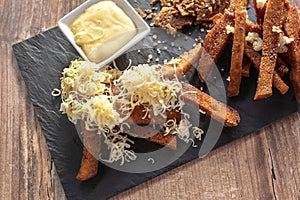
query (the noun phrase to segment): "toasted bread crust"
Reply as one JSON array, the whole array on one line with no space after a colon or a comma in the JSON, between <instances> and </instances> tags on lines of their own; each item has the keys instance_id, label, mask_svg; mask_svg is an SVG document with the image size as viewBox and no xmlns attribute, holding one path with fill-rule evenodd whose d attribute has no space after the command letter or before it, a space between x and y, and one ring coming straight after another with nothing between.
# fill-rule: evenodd
<instances>
[{"instance_id":1,"label":"toasted bread crust","mask_svg":"<svg viewBox=\"0 0 300 200\"><path fill-rule=\"evenodd\" d=\"M290 66L292 65L290 55L287 51L286 53L283 53L279 54L279 58L283 61L285 61L283 62Z\"/></svg>"},{"instance_id":2,"label":"toasted bread crust","mask_svg":"<svg viewBox=\"0 0 300 200\"><path fill-rule=\"evenodd\" d=\"M230 74L230 79L228 87L228 95L229 97L236 96L239 94L240 85L242 77L242 69L243 61L244 49L246 28L246 18L247 14L246 10L238 11L236 9L235 16L235 26L233 42L232 53L231 61Z\"/></svg>"},{"instance_id":3,"label":"toasted bread crust","mask_svg":"<svg viewBox=\"0 0 300 200\"><path fill-rule=\"evenodd\" d=\"M155 135L149 138L146 138L146 140L159 144L163 146L165 146L171 149L176 150L177 148L177 139L175 135L169 135L171 134L165 135L161 132L160 132Z\"/></svg>"},{"instance_id":4,"label":"toasted bread crust","mask_svg":"<svg viewBox=\"0 0 300 200\"><path fill-rule=\"evenodd\" d=\"M223 14L221 13L219 13L215 15L210 18L210 19L213 23L214 25L219 23L221 20L223 16Z\"/></svg>"},{"instance_id":5,"label":"toasted bread crust","mask_svg":"<svg viewBox=\"0 0 300 200\"><path fill-rule=\"evenodd\" d=\"M246 22L246 33L250 32L254 32L260 34L258 35L262 35L262 26L258 24L254 24L254 23L247 19Z\"/></svg>"},{"instance_id":6,"label":"toasted bread crust","mask_svg":"<svg viewBox=\"0 0 300 200\"><path fill-rule=\"evenodd\" d=\"M187 72L199 59L201 55L201 53L203 49L201 44L199 43L198 45L189 51L179 56L175 59L176 61L172 60L164 64L163 73L165 77L174 77L174 75L181 76Z\"/></svg>"},{"instance_id":7,"label":"toasted bread crust","mask_svg":"<svg viewBox=\"0 0 300 200\"><path fill-rule=\"evenodd\" d=\"M129 135L133 137L138 137L143 138L149 141L165 146L174 150L176 150L177 146L176 136L172 135L165 135L160 131L148 126L141 126L134 124L130 124L130 127L124 126L124 127L123 131Z\"/></svg>"},{"instance_id":8,"label":"toasted bread crust","mask_svg":"<svg viewBox=\"0 0 300 200\"><path fill-rule=\"evenodd\" d=\"M249 0L231 0L228 9L231 12L235 12L236 10L238 11L245 10L247 8Z\"/></svg>"},{"instance_id":9,"label":"toasted bread crust","mask_svg":"<svg viewBox=\"0 0 300 200\"><path fill-rule=\"evenodd\" d=\"M214 98L203 92L191 85L186 83L182 83L183 86L182 91L182 97L185 101L190 103L198 107L212 117L226 126L230 127L239 125L240 119L238 112L232 108L214 99Z\"/></svg>"},{"instance_id":10,"label":"toasted bread crust","mask_svg":"<svg viewBox=\"0 0 300 200\"><path fill-rule=\"evenodd\" d=\"M144 106L136 106L130 116L130 118L126 120L127 123L132 124L144 125L155 124L162 124L171 119L177 121L175 122L179 122L181 119L181 113L176 111L166 111L166 113L163 113L168 117L166 118L165 118L159 115L160 116L154 116L153 112L149 111L148 116L145 116L146 112Z\"/></svg>"},{"instance_id":11,"label":"toasted bread crust","mask_svg":"<svg viewBox=\"0 0 300 200\"><path fill-rule=\"evenodd\" d=\"M286 20L284 24L284 30L287 36L291 38L294 38L294 40L289 46L290 61L292 66L290 77L295 91L295 95L298 102L300 103L300 33L299 29L300 25L300 21L298 11L296 6L295 5L291 6L289 5L288 7L287 16Z\"/></svg>"},{"instance_id":12,"label":"toasted bread crust","mask_svg":"<svg viewBox=\"0 0 300 200\"><path fill-rule=\"evenodd\" d=\"M248 57L244 55L243 59L242 70L242 76L245 77L249 77L250 75L251 62Z\"/></svg>"},{"instance_id":13,"label":"toasted bread crust","mask_svg":"<svg viewBox=\"0 0 300 200\"><path fill-rule=\"evenodd\" d=\"M144 19L147 17L147 13L146 15L140 8L135 8L136 12Z\"/></svg>"},{"instance_id":14,"label":"toasted bread crust","mask_svg":"<svg viewBox=\"0 0 300 200\"><path fill-rule=\"evenodd\" d=\"M276 62L276 66L275 69L277 73L278 73L280 77L282 77L288 73L289 72L289 68L287 67L285 62L279 57L278 57Z\"/></svg>"},{"instance_id":15,"label":"toasted bread crust","mask_svg":"<svg viewBox=\"0 0 300 200\"><path fill-rule=\"evenodd\" d=\"M215 61L219 58L225 47L225 46L231 37L227 32L226 30L226 26L233 26L233 28L235 24L234 19L234 13L227 11L226 10L222 18L219 23L215 25L211 31L206 35L205 41L203 46L205 50L210 56L213 61Z\"/></svg>"},{"instance_id":16,"label":"toasted bread crust","mask_svg":"<svg viewBox=\"0 0 300 200\"><path fill-rule=\"evenodd\" d=\"M196 63L199 59L201 55L201 53L203 49L201 43L200 43L194 47L194 48L187 52L186 52L178 57L180 59L186 60L189 64L190 65L192 65ZM182 66L181 65L182 73L186 73L187 72L186 67Z\"/></svg>"},{"instance_id":17,"label":"toasted bread crust","mask_svg":"<svg viewBox=\"0 0 300 200\"><path fill-rule=\"evenodd\" d=\"M273 76L275 68L278 55L279 33L272 31L273 26L281 27L283 19L284 13L284 0L269 0L267 4L266 9L263 27L263 39L262 56L260 65L259 70L259 75L257 87L256 92L254 99L256 100L266 98L272 95L272 88Z\"/></svg>"}]
</instances>

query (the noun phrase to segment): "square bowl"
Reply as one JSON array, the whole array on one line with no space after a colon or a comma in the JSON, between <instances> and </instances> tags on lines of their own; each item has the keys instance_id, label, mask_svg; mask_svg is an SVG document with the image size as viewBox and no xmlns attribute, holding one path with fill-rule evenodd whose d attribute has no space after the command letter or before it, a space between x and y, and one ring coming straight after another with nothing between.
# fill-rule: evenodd
<instances>
[{"instance_id":1,"label":"square bowl","mask_svg":"<svg viewBox=\"0 0 300 200\"><path fill-rule=\"evenodd\" d=\"M98 63L94 63L98 66L101 67L109 63L118 57L142 39L150 32L150 28L147 23L146 23L129 3L125 0L108 0L113 2L122 9L127 16L132 20L135 25L136 29L136 33L134 37L128 42L109 57L105 59ZM80 55L85 61L91 62L80 46L77 45L74 39L74 35L68 26L71 22L84 12L87 8L101 1L109 1L107 0L89 0L76 8L59 20L58 25L60 29L65 35L70 42Z\"/></svg>"}]
</instances>

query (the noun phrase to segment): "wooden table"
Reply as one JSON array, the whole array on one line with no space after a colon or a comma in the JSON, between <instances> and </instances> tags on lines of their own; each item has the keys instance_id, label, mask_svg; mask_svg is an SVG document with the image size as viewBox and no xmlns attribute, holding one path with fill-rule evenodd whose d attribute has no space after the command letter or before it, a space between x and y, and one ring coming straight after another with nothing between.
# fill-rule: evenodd
<instances>
[{"instance_id":1,"label":"wooden table","mask_svg":"<svg viewBox=\"0 0 300 200\"><path fill-rule=\"evenodd\" d=\"M113 199L259 199L300 200L300 114L297 113L264 129L225 146L213 152L203 159L199 159L178 168L114 197ZM1 42L0 65L0 106L1 110L0 119L0 198L4 200L11 199L66 199L49 153L31 102L28 97L26 88L12 51L12 44L21 41L55 26L60 18L85 0L53 0L49 1L39 0L1 0L0 5L1 12L0 35Z\"/></svg>"}]
</instances>

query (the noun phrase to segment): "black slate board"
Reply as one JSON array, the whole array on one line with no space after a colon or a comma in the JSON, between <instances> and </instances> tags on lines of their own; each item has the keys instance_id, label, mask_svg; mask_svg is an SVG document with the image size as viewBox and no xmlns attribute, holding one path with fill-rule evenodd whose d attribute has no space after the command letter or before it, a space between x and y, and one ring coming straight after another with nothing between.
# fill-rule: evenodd
<instances>
[{"instance_id":1,"label":"black slate board","mask_svg":"<svg viewBox=\"0 0 300 200\"><path fill-rule=\"evenodd\" d=\"M53 160L57 171L68 199L105 199L181 165L194 159L198 158L199 148L189 148L187 152L176 161L164 168L153 172L145 173L127 173L115 170L104 165L99 165L99 174L94 178L85 182L81 182L75 179L77 173L80 165L82 148L82 144L76 130L74 125L68 121L67 117L59 112L61 100L51 96L52 89L60 87L60 79L62 70L69 65L70 61L78 58L78 54L57 27L52 29L31 38L27 40L14 45L13 48L20 70L25 82L37 116L44 134ZM257 72L251 70L251 78L243 79L241 93L237 98L226 99L228 104L239 111L241 118L241 122L239 126L234 128L224 128L222 134L214 148L217 148L225 144L242 137L255 131L295 112L300 112L300 106L295 101L293 89L290 89L286 95L282 96L275 91L273 96L265 100L257 101L252 101L255 90ZM146 39L138 44L135 48L150 49L143 51L140 55L141 59L147 56L150 52L154 53L151 39ZM226 86L226 80L229 72L228 68L230 56L229 50L222 57L221 64L226 66L222 76ZM124 62L129 58L135 57L135 62L139 62L137 51L133 50L117 60L120 63ZM143 147L153 145L143 140L137 140L138 146ZM198 30L194 29L187 29L186 32L192 32L191 36L198 37ZM193 84L199 87L199 83L191 76ZM136 6L143 7L144 4L138 2ZM209 119L204 117L204 127ZM163 52L168 54L168 50ZM183 47L181 51L186 50ZM291 86L290 82L286 82Z\"/></svg>"}]
</instances>

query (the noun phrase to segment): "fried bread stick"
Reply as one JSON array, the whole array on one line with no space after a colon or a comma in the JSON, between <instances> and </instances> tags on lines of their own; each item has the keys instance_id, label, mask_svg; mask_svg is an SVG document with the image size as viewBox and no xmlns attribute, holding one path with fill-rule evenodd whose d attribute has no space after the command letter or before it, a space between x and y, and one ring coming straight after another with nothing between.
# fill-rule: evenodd
<instances>
[{"instance_id":1,"label":"fried bread stick","mask_svg":"<svg viewBox=\"0 0 300 200\"><path fill-rule=\"evenodd\" d=\"M231 0L230 4L228 8L229 11L231 12L235 12L237 10L242 11L240 10L245 10L247 8L249 0Z\"/></svg>"},{"instance_id":2,"label":"fried bread stick","mask_svg":"<svg viewBox=\"0 0 300 200\"><path fill-rule=\"evenodd\" d=\"M294 5L292 6L290 5L288 6L287 17L283 27L285 32L288 37L293 38L294 38L294 41L287 47L289 47L290 59L292 68L291 71L290 78L292 82L295 91L295 95L298 102L300 103L300 29L300 22L298 10L296 6Z\"/></svg>"},{"instance_id":3,"label":"fried bread stick","mask_svg":"<svg viewBox=\"0 0 300 200\"><path fill-rule=\"evenodd\" d=\"M189 84L185 83L182 83L183 88L182 89L182 97L185 101L197 106L203 111L205 112L213 118L222 123L226 126L230 127L239 125L240 119L238 112L232 108L216 100L207 94L199 90L193 86Z\"/></svg>"},{"instance_id":4,"label":"fried bread stick","mask_svg":"<svg viewBox=\"0 0 300 200\"><path fill-rule=\"evenodd\" d=\"M254 99L256 100L266 98L272 95L272 88L273 76L278 55L279 32L273 32L273 27L281 27L283 19L284 13L284 6L285 2L282 0L269 0L267 4L266 9L264 20L263 29L263 37L262 56L260 65L259 70L259 75L257 87Z\"/></svg>"},{"instance_id":5,"label":"fried bread stick","mask_svg":"<svg viewBox=\"0 0 300 200\"><path fill-rule=\"evenodd\" d=\"M163 146L165 146L171 149L176 150L177 148L177 139L175 135L169 135L171 134L165 135L161 132L160 132L155 135L149 138L146 138L146 140L159 144Z\"/></svg>"},{"instance_id":6,"label":"fried bread stick","mask_svg":"<svg viewBox=\"0 0 300 200\"><path fill-rule=\"evenodd\" d=\"M236 10L235 15L235 23L234 34L232 52L230 71L230 79L228 87L228 96L230 97L234 96L238 96L242 77L242 70L244 51L245 37L246 29L245 31L246 23L247 10L241 10L243 11Z\"/></svg>"},{"instance_id":7,"label":"fried bread stick","mask_svg":"<svg viewBox=\"0 0 300 200\"><path fill-rule=\"evenodd\" d=\"M217 14L211 17L210 19L213 23L214 25L218 24L221 20L223 16L223 14L221 13L217 13Z\"/></svg>"},{"instance_id":8,"label":"fried bread stick","mask_svg":"<svg viewBox=\"0 0 300 200\"><path fill-rule=\"evenodd\" d=\"M231 35L227 33L226 27L229 26L234 26L234 13L227 11L226 10L223 16L219 21L211 30L206 36L205 41L203 47L204 49L200 58L198 66L198 74L200 79L204 81L207 80L208 77L210 73L214 63L218 60L224 49L227 43L230 39Z\"/></svg>"},{"instance_id":9,"label":"fried bread stick","mask_svg":"<svg viewBox=\"0 0 300 200\"><path fill-rule=\"evenodd\" d=\"M275 68L276 72L281 76L279 77L282 77L289 72L289 68L288 68L283 60L279 57L278 57L276 62L276 66Z\"/></svg>"},{"instance_id":10,"label":"fried bread stick","mask_svg":"<svg viewBox=\"0 0 300 200\"><path fill-rule=\"evenodd\" d=\"M82 159L80 168L78 173L76 177L76 179L83 181L87 180L93 177L97 174L98 170L98 160L97 158L100 152L100 135L98 135L96 131L89 131L85 129L85 125L83 121L82 120L81 125L83 137L83 143L84 143Z\"/></svg>"},{"instance_id":11,"label":"fried bread stick","mask_svg":"<svg viewBox=\"0 0 300 200\"><path fill-rule=\"evenodd\" d=\"M163 68L163 72L164 76L170 78L174 78L174 76L175 74L180 77L181 76L187 72L192 66L192 65L198 61L201 55L202 49L202 45L199 43L198 45L189 51L179 56L175 59L171 60L168 62L164 64L165 68Z\"/></svg>"}]
</instances>

